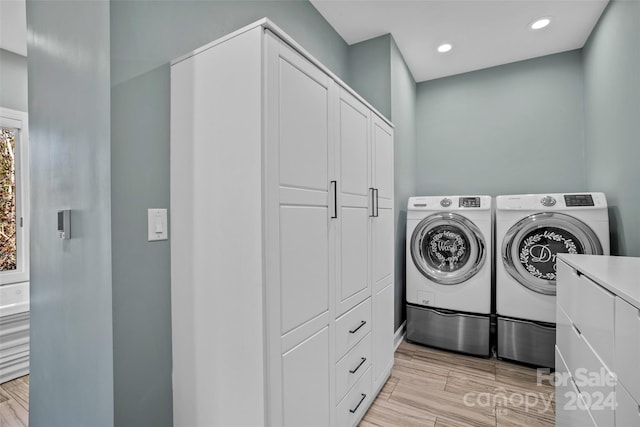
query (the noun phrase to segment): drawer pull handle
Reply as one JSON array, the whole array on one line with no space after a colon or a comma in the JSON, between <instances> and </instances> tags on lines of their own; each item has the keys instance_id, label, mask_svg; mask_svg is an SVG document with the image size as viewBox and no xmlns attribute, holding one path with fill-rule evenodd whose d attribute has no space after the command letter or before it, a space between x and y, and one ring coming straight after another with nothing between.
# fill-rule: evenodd
<instances>
[{"instance_id":1,"label":"drawer pull handle","mask_svg":"<svg viewBox=\"0 0 640 427\"><path fill-rule=\"evenodd\" d=\"M581 332L575 324L576 323L572 323L572 326L574 330L575 330L577 334L581 336L582 334Z\"/></svg>"},{"instance_id":2,"label":"drawer pull handle","mask_svg":"<svg viewBox=\"0 0 640 427\"><path fill-rule=\"evenodd\" d=\"M363 402L367 396L366 394L362 393L361 396L362 396L360 400L356 406L355 408L349 410L350 413L355 413Z\"/></svg>"},{"instance_id":3,"label":"drawer pull handle","mask_svg":"<svg viewBox=\"0 0 640 427\"><path fill-rule=\"evenodd\" d=\"M352 374L356 373L360 368L366 361L367 359L363 357L362 356L361 361L355 369L348 371Z\"/></svg>"},{"instance_id":4,"label":"drawer pull handle","mask_svg":"<svg viewBox=\"0 0 640 427\"><path fill-rule=\"evenodd\" d=\"M350 334L354 334L366 324L366 321L362 320L364 321L361 321L360 325L354 329L349 331Z\"/></svg>"}]
</instances>

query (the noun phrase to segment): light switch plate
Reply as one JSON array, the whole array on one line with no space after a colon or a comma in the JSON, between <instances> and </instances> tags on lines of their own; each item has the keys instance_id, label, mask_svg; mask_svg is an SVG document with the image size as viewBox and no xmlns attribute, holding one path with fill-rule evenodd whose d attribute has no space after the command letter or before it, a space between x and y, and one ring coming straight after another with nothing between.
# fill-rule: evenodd
<instances>
[{"instance_id":1,"label":"light switch plate","mask_svg":"<svg viewBox=\"0 0 640 427\"><path fill-rule=\"evenodd\" d=\"M168 240L168 232L167 209L148 209L148 241Z\"/></svg>"}]
</instances>

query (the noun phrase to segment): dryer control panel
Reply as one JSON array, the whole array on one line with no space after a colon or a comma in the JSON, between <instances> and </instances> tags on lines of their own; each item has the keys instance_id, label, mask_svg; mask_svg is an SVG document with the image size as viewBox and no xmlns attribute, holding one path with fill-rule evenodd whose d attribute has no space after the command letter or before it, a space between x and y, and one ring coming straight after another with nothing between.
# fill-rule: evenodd
<instances>
[{"instance_id":1,"label":"dryer control panel","mask_svg":"<svg viewBox=\"0 0 640 427\"><path fill-rule=\"evenodd\" d=\"M466 208L477 208L481 207L481 204L480 197L460 197L459 200L459 207Z\"/></svg>"},{"instance_id":2,"label":"dryer control panel","mask_svg":"<svg viewBox=\"0 0 640 427\"><path fill-rule=\"evenodd\" d=\"M564 195L565 203L567 207L594 206L594 202L591 194L577 194L575 195Z\"/></svg>"}]
</instances>

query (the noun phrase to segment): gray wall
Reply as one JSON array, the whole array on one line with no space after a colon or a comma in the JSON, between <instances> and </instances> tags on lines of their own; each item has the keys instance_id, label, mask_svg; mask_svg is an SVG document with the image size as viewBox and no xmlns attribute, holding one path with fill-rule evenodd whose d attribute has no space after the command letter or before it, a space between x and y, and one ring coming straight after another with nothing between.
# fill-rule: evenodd
<instances>
[{"instance_id":1,"label":"gray wall","mask_svg":"<svg viewBox=\"0 0 640 427\"><path fill-rule=\"evenodd\" d=\"M169 0L163 1L141 0L136 1L112 0L111 23L112 83L116 85L160 66L179 56L264 17L268 17L338 76L346 79L348 46L319 13L307 0L280 0L272 1L254 0L232 1Z\"/></svg>"},{"instance_id":2,"label":"gray wall","mask_svg":"<svg viewBox=\"0 0 640 427\"><path fill-rule=\"evenodd\" d=\"M395 239L396 243L395 278L395 329L399 328L406 318L405 309L405 267L406 211L408 198L416 194L416 157L416 116L415 112L416 104L416 83L393 38L391 38L391 118L395 126L394 172L395 176Z\"/></svg>"},{"instance_id":3,"label":"gray wall","mask_svg":"<svg viewBox=\"0 0 640 427\"><path fill-rule=\"evenodd\" d=\"M27 58L12 52L0 49L0 107L8 108L21 111L26 112L28 108L27 89Z\"/></svg>"},{"instance_id":4,"label":"gray wall","mask_svg":"<svg viewBox=\"0 0 640 427\"><path fill-rule=\"evenodd\" d=\"M200 46L265 16L271 19L340 77L346 78L348 46L307 1L212 1L111 1L112 110L111 121L112 188L113 304L115 420L116 425L154 426L172 426L170 291L170 262L169 241L146 242L146 208L169 208L169 61Z\"/></svg>"},{"instance_id":5,"label":"gray wall","mask_svg":"<svg viewBox=\"0 0 640 427\"><path fill-rule=\"evenodd\" d=\"M112 302L111 297L110 156L109 4L105 1L63 2L28 0L26 5L29 39L28 73L31 164L31 326L30 426L113 426ZM57 238L57 210L71 208L71 240L62 241Z\"/></svg>"},{"instance_id":6,"label":"gray wall","mask_svg":"<svg viewBox=\"0 0 640 427\"><path fill-rule=\"evenodd\" d=\"M610 206L610 213L612 254L640 257L640 169L638 165L640 156L640 2L614 0L608 6L583 51L585 75L586 160L588 175L588 189L605 192Z\"/></svg>"},{"instance_id":7,"label":"gray wall","mask_svg":"<svg viewBox=\"0 0 640 427\"><path fill-rule=\"evenodd\" d=\"M169 208L169 105L167 92L170 82L169 65L167 64L112 88L112 176L112 225L114 364L115 422L117 426L160 426L172 424L170 265L170 241L147 242L147 208ZM142 108L142 103L154 108Z\"/></svg>"},{"instance_id":8,"label":"gray wall","mask_svg":"<svg viewBox=\"0 0 640 427\"><path fill-rule=\"evenodd\" d=\"M387 34L349 46L348 62L349 66L347 83L381 113L387 118L391 118L392 112L391 103L391 36Z\"/></svg>"},{"instance_id":9,"label":"gray wall","mask_svg":"<svg viewBox=\"0 0 640 427\"><path fill-rule=\"evenodd\" d=\"M395 243L396 247L395 270L395 329L397 330L405 319L405 261L406 215L407 198L415 194L415 167L416 135L415 128L416 84L392 36L388 34L350 46L349 51L349 84L379 111L392 120L394 124L395 218Z\"/></svg>"},{"instance_id":10,"label":"gray wall","mask_svg":"<svg viewBox=\"0 0 640 427\"><path fill-rule=\"evenodd\" d=\"M584 148L583 81L581 51L572 51L425 82L418 84L416 119L417 125L417 191L420 195L477 194L497 195L504 194L586 191Z\"/></svg>"}]
</instances>

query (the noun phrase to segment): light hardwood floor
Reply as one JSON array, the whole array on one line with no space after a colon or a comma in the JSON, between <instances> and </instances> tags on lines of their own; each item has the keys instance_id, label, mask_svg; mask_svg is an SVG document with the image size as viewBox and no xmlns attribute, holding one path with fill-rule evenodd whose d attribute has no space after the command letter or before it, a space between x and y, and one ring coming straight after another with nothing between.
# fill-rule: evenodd
<instances>
[{"instance_id":1,"label":"light hardwood floor","mask_svg":"<svg viewBox=\"0 0 640 427\"><path fill-rule=\"evenodd\" d=\"M538 427L555 425L555 399L554 388L549 381L549 375L541 375L542 379L538 385L536 369L526 367L498 360L470 357L402 342L395 355L395 362L391 376L361 422L359 427L394 427L398 426L449 427L487 426L500 427Z\"/></svg>"},{"instance_id":2,"label":"light hardwood floor","mask_svg":"<svg viewBox=\"0 0 640 427\"><path fill-rule=\"evenodd\" d=\"M549 377L545 375L541 384L537 384L537 373L535 369L497 360L470 357L402 342L395 355L395 363L391 376L360 424L360 427L407 427L411 426L430 427L533 427L554 426L555 410L554 389L549 383ZM0 427L22 427L28 425L28 409L29 375L0 385Z\"/></svg>"},{"instance_id":3,"label":"light hardwood floor","mask_svg":"<svg viewBox=\"0 0 640 427\"><path fill-rule=\"evenodd\" d=\"M28 427L29 375L1 384L0 385L0 427Z\"/></svg>"}]
</instances>

